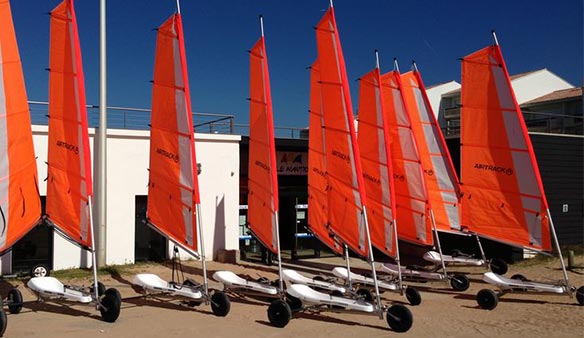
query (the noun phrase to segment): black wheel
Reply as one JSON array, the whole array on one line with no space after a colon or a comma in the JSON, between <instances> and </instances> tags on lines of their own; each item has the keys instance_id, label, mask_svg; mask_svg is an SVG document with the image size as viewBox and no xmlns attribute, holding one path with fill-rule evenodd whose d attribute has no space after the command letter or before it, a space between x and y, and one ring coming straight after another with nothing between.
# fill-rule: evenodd
<instances>
[{"instance_id":1,"label":"black wheel","mask_svg":"<svg viewBox=\"0 0 584 338\"><path fill-rule=\"evenodd\" d=\"M362 299L368 302L373 302L373 295L371 291L367 289L361 288L356 290L356 294Z\"/></svg>"},{"instance_id":2,"label":"black wheel","mask_svg":"<svg viewBox=\"0 0 584 338\"><path fill-rule=\"evenodd\" d=\"M452 288L456 291L465 291L469 288L470 284L470 282L468 278L464 275L460 274L456 274L451 277L450 282Z\"/></svg>"},{"instance_id":3,"label":"black wheel","mask_svg":"<svg viewBox=\"0 0 584 338\"><path fill-rule=\"evenodd\" d=\"M7 326L7 316L4 310L2 309L0 309L0 336L1 338L4 334L6 330Z\"/></svg>"},{"instance_id":4,"label":"black wheel","mask_svg":"<svg viewBox=\"0 0 584 338\"><path fill-rule=\"evenodd\" d=\"M492 259L489 265L492 272L493 272L500 275L504 275L508 270L508 265L503 259L495 258L496 259Z\"/></svg>"},{"instance_id":5,"label":"black wheel","mask_svg":"<svg viewBox=\"0 0 584 338\"><path fill-rule=\"evenodd\" d=\"M450 253L450 256L455 257L464 256L464 255L461 251L457 249L453 249Z\"/></svg>"},{"instance_id":6,"label":"black wheel","mask_svg":"<svg viewBox=\"0 0 584 338\"><path fill-rule=\"evenodd\" d=\"M258 283L265 284L270 284L270 280L267 278L265 277L261 277L256 280Z\"/></svg>"},{"instance_id":7,"label":"black wheel","mask_svg":"<svg viewBox=\"0 0 584 338\"><path fill-rule=\"evenodd\" d=\"M386 316L386 320L388 324L391 329L397 332L405 332L409 330L412 326L413 322L413 316L408 308L399 304L397 304L390 307L387 311Z\"/></svg>"},{"instance_id":8,"label":"black wheel","mask_svg":"<svg viewBox=\"0 0 584 338\"><path fill-rule=\"evenodd\" d=\"M299 298L292 296L288 294L287 296L286 294L286 302L289 306L292 312L296 312L301 311L303 307L302 302Z\"/></svg>"},{"instance_id":9,"label":"black wheel","mask_svg":"<svg viewBox=\"0 0 584 338\"><path fill-rule=\"evenodd\" d=\"M313 277L313 281L325 281L325 278L323 276L319 275Z\"/></svg>"},{"instance_id":10,"label":"black wheel","mask_svg":"<svg viewBox=\"0 0 584 338\"><path fill-rule=\"evenodd\" d=\"M49 273L49 269L46 265L42 264L36 264L31 270L31 276L34 277L44 277L49 276L50 272Z\"/></svg>"},{"instance_id":11,"label":"black wheel","mask_svg":"<svg viewBox=\"0 0 584 338\"><path fill-rule=\"evenodd\" d=\"M579 305L584 305L584 286L581 286L581 287L577 289L576 294L576 298L578 302Z\"/></svg>"},{"instance_id":12,"label":"black wheel","mask_svg":"<svg viewBox=\"0 0 584 338\"><path fill-rule=\"evenodd\" d=\"M8 294L7 298L7 302L8 308L11 314L17 314L21 312L23 305L22 306L23 300L22 293L17 289L11 289Z\"/></svg>"},{"instance_id":13,"label":"black wheel","mask_svg":"<svg viewBox=\"0 0 584 338\"><path fill-rule=\"evenodd\" d=\"M269 306L267 311L270 324L276 327L281 328L285 327L289 322L291 318L292 312L288 304L280 299L276 299Z\"/></svg>"},{"instance_id":14,"label":"black wheel","mask_svg":"<svg viewBox=\"0 0 584 338\"><path fill-rule=\"evenodd\" d=\"M497 306L498 302L498 297L496 293L492 290L488 289L481 289L477 294L476 299L478 304L482 309L491 310L495 308Z\"/></svg>"},{"instance_id":15,"label":"black wheel","mask_svg":"<svg viewBox=\"0 0 584 338\"><path fill-rule=\"evenodd\" d=\"M105 290L104 294L111 294L117 297L120 302L122 302L122 297L120 293L117 289L113 288L108 288L110 289Z\"/></svg>"},{"instance_id":16,"label":"black wheel","mask_svg":"<svg viewBox=\"0 0 584 338\"><path fill-rule=\"evenodd\" d=\"M109 293L110 294L105 294L102 298L100 302L100 312L103 320L106 322L112 323L116 321L120 314L121 302L115 294Z\"/></svg>"},{"instance_id":17,"label":"black wheel","mask_svg":"<svg viewBox=\"0 0 584 338\"><path fill-rule=\"evenodd\" d=\"M418 290L412 287L407 287L405 292L406 296L406 297L411 305L415 306L421 304L421 296Z\"/></svg>"},{"instance_id":18,"label":"black wheel","mask_svg":"<svg viewBox=\"0 0 584 338\"><path fill-rule=\"evenodd\" d=\"M212 295L211 300L211 307L214 314L219 317L224 317L229 313L230 309L230 303L229 299L225 293L218 291L217 291Z\"/></svg>"},{"instance_id":19,"label":"black wheel","mask_svg":"<svg viewBox=\"0 0 584 338\"><path fill-rule=\"evenodd\" d=\"M106 288L104 284L98 281L98 296L101 296L105 294ZM92 285L89 289L90 293L93 294L94 294L94 289L95 285L93 283Z\"/></svg>"},{"instance_id":20,"label":"black wheel","mask_svg":"<svg viewBox=\"0 0 584 338\"><path fill-rule=\"evenodd\" d=\"M521 274L515 274L511 276L511 279L516 280L522 281L524 282L529 280L524 276Z\"/></svg>"}]
</instances>

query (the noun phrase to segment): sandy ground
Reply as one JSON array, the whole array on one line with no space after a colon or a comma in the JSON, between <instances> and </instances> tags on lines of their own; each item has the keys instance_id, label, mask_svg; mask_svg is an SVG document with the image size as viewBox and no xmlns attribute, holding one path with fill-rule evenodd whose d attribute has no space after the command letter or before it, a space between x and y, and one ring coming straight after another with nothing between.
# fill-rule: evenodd
<instances>
[{"instance_id":1,"label":"sandy ground","mask_svg":"<svg viewBox=\"0 0 584 338\"><path fill-rule=\"evenodd\" d=\"M8 327L4 337L86 337L336 337L384 337L394 335L414 337L584 337L584 306L578 306L575 299L564 296L533 294L508 294L500 298L498 307L491 311L481 310L474 299L477 291L484 288L495 288L481 282L481 274L486 270L479 268L456 268L455 270L467 273L472 285L466 292L455 292L443 282L423 283L410 283L422 292L422 304L418 306L408 306L414 315L414 325L408 333L399 334L390 330L385 321L370 315L325 312L297 314L285 328L280 329L269 326L266 303L244 298L231 300L231 311L226 318L214 317L208 304L192 308L175 301L162 301L158 299L141 297L130 285L135 274L145 272L155 273L165 279L170 279L171 269L162 265L138 265L122 276L104 277L99 279L108 286L118 288L124 297L120 318L113 324L103 322L98 312L93 307L80 305L70 306L47 302L37 302L35 295L16 280L3 280L2 292L4 296L11 285L19 285L25 298L25 306L20 314L8 314ZM535 264L523 263L511 267L508 274L521 273L529 278L543 280L547 277L561 279L560 264L556 261ZM209 277L216 270L228 269L237 273L255 278L262 276L277 278L277 269L247 262L237 265L214 263L208 263ZM341 258L326 258L318 260L303 260L301 266L283 265L295 268L307 275L330 270L336 265L343 265ZM199 262L190 261L185 264L185 275L200 281L202 274ZM584 269L576 269L569 273L573 285L584 286ZM407 303L406 299L398 294L385 292L382 296L385 302ZM91 280L72 280L63 282L78 285L89 285ZM577 265L584 266L584 257L580 256L576 259ZM352 259L354 266L367 266L362 262ZM221 288L220 284L210 281L212 287Z\"/></svg>"}]
</instances>

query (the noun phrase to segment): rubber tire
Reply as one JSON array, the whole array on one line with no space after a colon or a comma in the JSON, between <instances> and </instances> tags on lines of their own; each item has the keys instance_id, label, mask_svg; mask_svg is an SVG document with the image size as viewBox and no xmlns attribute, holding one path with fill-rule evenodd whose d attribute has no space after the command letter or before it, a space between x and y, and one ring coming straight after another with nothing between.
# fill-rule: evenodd
<instances>
[{"instance_id":1,"label":"rubber tire","mask_svg":"<svg viewBox=\"0 0 584 338\"><path fill-rule=\"evenodd\" d=\"M105 294L106 288L104 284L98 281L98 296L102 296ZM94 284L91 284L93 285L89 287L89 291L93 296L94 292Z\"/></svg>"},{"instance_id":2,"label":"rubber tire","mask_svg":"<svg viewBox=\"0 0 584 338\"><path fill-rule=\"evenodd\" d=\"M323 281L324 283L325 279L323 276L319 275L313 277L313 281Z\"/></svg>"},{"instance_id":3,"label":"rubber tire","mask_svg":"<svg viewBox=\"0 0 584 338\"><path fill-rule=\"evenodd\" d=\"M110 294L111 294L117 297L121 304L122 301L122 297L121 294L117 289L113 288L108 288L104 293L105 295Z\"/></svg>"},{"instance_id":4,"label":"rubber tire","mask_svg":"<svg viewBox=\"0 0 584 338\"><path fill-rule=\"evenodd\" d=\"M489 264L491 271L499 275L504 275L508 270L508 264L503 259L495 258L494 260L493 258Z\"/></svg>"},{"instance_id":5,"label":"rubber tire","mask_svg":"<svg viewBox=\"0 0 584 338\"><path fill-rule=\"evenodd\" d=\"M0 308L0 336L1 338L4 334L6 330L7 326L7 316L4 310Z\"/></svg>"},{"instance_id":6,"label":"rubber tire","mask_svg":"<svg viewBox=\"0 0 584 338\"><path fill-rule=\"evenodd\" d=\"M510 277L511 279L520 281L524 282L529 281L526 277L521 274L515 274Z\"/></svg>"},{"instance_id":7,"label":"rubber tire","mask_svg":"<svg viewBox=\"0 0 584 338\"><path fill-rule=\"evenodd\" d=\"M454 257L465 256L461 251L457 249L452 249L454 250L450 251L450 256Z\"/></svg>"},{"instance_id":8,"label":"rubber tire","mask_svg":"<svg viewBox=\"0 0 584 338\"><path fill-rule=\"evenodd\" d=\"M7 305L10 313L13 314L17 314L21 312L23 305L22 306L23 301L23 297L21 291L15 288L9 291L7 298Z\"/></svg>"},{"instance_id":9,"label":"rubber tire","mask_svg":"<svg viewBox=\"0 0 584 338\"><path fill-rule=\"evenodd\" d=\"M116 321L120 314L121 302L115 294L110 293L104 295L101 300L101 304L100 311L102 318L105 322L112 323Z\"/></svg>"},{"instance_id":10,"label":"rubber tire","mask_svg":"<svg viewBox=\"0 0 584 338\"><path fill-rule=\"evenodd\" d=\"M387 311L386 316L386 321L388 325L393 331L398 332L406 332L412 327L413 323L413 316L410 310L405 306L400 304L396 304L391 306Z\"/></svg>"},{"instance_id":11,"label":"rubber tire","mask_svg":"<svg viewBox=\"0 0 584 338\"><path fill-rule=\"evenodd\" d=\"M450 279L450 283L452 288L456 291L466 291L469 287L470 286L470 282L468 278L464 275L460 274L454 274Z\"/></svg>"},{"instance_id":12,"label":"rubber tire","mask_svg":"<svg viewBox=\"0 0 584 338\"><path fill-rule=\"evenodd\" d=\"M288 304L282 300L276 298L269 306L267 310L268 317L270 324L276 327L281 328L285 327L289 322L292 316L292 312Z\"/></svg>"},{"instance_id":13,"label":"rubber tire","mask_svg":"<svg viewBox=\"0 0 584 338\"><path fill-rule=\"evenodd\" d=\"M288 294L287 296L286 294L286 302L289 306L292 312L298 312L303 310L303 306L302 302L299 298L292 296Z\"/></svg>"},{"instance_id":14,"label":"rubber tire","mask_svg":"<svg viewBox=\"0 0 584 338\"><path fill-rule=\"evenodd\" d=\"M584 305L584 286L581 286L581 287L577 289L576 294L576 298L578 302L579 305L582 306Z\"/></svg>"},{"instance_id":15,"label":"rubber tire","mask_svg":"<svg viewBox=\"0 0 584 338\"><path fill-rule=\"evenodd\" d=\"M213 312L215 316L220 317L225 317L230 311L230 301L227 295L220 291L215 291L211 298L211 307Z\"/></svg>"},{"instance_id":16,"label":"rubber tire","mask_svg":"<svg viewBox=\"0 0 584 338\"><path fill-rule=\"evenodd\" d=\"M34 266L33 267L30 272L32 277L46 277L50 275L50 271L48 267L46 265L42 264L38 264Z\"/></svg>"},{"instance_id":17,"label":"rubber tire","mask_svg":"<svg viewBox=\"0 0 584 338\"><path fill-rule=\"evenodd\" d=\"M405 294L407 299L410 304L410 305L415 306L420 305L422 301L420 293L418 290L412 287L407 287L405 291Z\"/></svg>"},{"instance_id":18,"label":"rubber tire","mask_svg":"<svg viewBox=\"0 0 584 338\"><path fill-rule=\"evenodd\" d=\"M372 293L370 290L362 288L360 288L356 290L356 294L362 298L364 300L368 302L373 302L374 298Z\"/></svg>"},{"instance_id":19,"label":"rubber tire","mask_svg":"<svg viewBox=\"0 0 584 338\"><path fill-rule=\"evenodd\" d=\"M496 293L492 290L488 289L482 289L477 293L476 300L479 306L483 309L489 310L493 310L497 306L498 302L498 297Z\"/></svg>"}]
</instances>

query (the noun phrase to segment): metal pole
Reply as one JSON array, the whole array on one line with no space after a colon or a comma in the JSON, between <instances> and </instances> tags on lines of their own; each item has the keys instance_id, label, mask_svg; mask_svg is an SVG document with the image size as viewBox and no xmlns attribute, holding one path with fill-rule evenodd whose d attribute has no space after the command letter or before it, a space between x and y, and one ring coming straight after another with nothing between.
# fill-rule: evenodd
<instances>
[{"instance_id":1,"label":"metal pole","mask_svg":"<svg viewBox=\"0 0 584 338\"><path fill-rule=\"evenodd\" d=\"M379 287L377 277L371 240L367 215L365 206L364 205L362 213L364 218L367 242L369 253L369 258L373 277L374 281L374 288L376 296L376 306L379 318L383 320L383 310L381 305L381 301L379 291Z\"/></svg>"},{"instance_id":2,"label":"metal pole","mask_svg":"<svg viewBox=\"0 0 584 338\"><path fill-rule=\"evenodd\" d=\"M379 55L378 51L376 48L375 50L374 53L375 51L376 63L376 68L378 69L380 68Z\"/></svg>"},{"instance_id":3,"label":"metal pole","mask_svg":"<svg viewBox=\"0 0 584 338\"><path fill-rule=\"evenodd\" d=\"M92 207L92 198L91 194L88 198L89 217L91 237L91 244L92 266L94 282L94 295L96 302L96 309L100 310L99 309L100 305L99 298L97 272L96 253L95 255L94 241L95 243L94 236L95 236L94 227Z\"/></svg>"},{"instance_id":4,"label":"metal pole","mask_svg":"<svg viewBox=\"0 0 584 338\"><path fill-rule=\"evenodd\" d=\"M261 15L259 15L260 27L261 33L261 37L264 37L264 31L263 20L263 16Z\"/></svg>"},{"instance_id":5,"label":"metal pole","mask_svg":"<svg viewBox=\"0 0 584 338\"><path fill-rule=\"evenodd\" d=\"M344 248L346 264L346 267L348 275L347 283L348 281L348 289L352 289L352 282L350 266L349 253L348 247L345 243L344 245Z\"/></svg>"},{"instance_id":6,"label":"metal pole","mask_svg":"<svg viewBox=\"0 0 584 338\"><path fill-rule=\"evenodd\" d=\"M435 233L436 239L436 243L439 253L441 261L442 268L444 273L444 278L447 279L447 273L446 266L444 260L440 241L438 233L436 226L433 210L431 208L430 210L430 214L434 235Z\"/></svg>"},{"instance_id":7,"label":"metal pole","mask_svg":"<svg viewBox=\"0 0 584 338\"><path fill-rule=\"evenodd\" d=\"M98 225L97 244L96 242L97 252L97 264L100 268L106 266L106 237L107 233L106 222L106 216L107 194L106 190L107 150L107 91L106 36L106 0L100 0L100 105L99 103L100 119L98 133L97 179L98 183L97 189L98 201L97 205L98 209L98 215L97 219Z\"/></svg>"},{"instance_id":8,"label":"metal pole","mask_svg":"<svg viewBox=\"0 0 584 338\"><path fill-rule=\"evenodd\" d=\"M394 58L394 70L398 72L398 73L400 72L399 67L397 60L397 58Z\"/></svg>"},{"instance_id":9,"label":"metal pole","mask_svg":"<svg viewBox=\"0 0 584 338\"><path fill-rule=\"evenodd\" d=\"M481 254L482 258L486 265L488 266L488 265L485 254L483 249L482 244L478 235L478 234L475 233L475 235Z\"/></svg>"},{"instance_id":10,"label":"metal pole","mask_svg":"<svg viewBox=\"0 0 584 338\"><path fill-rule=\"evenodd\" d=\"M333 6L333 0L330 0L329 2L330 4L331 9Z\"/></svg>"},{"instance_id":11,"label":"metal pole","mask_svg":"<svg viewBox=\"0 0 584 338\"><path fill-rule=\"evenodd\" d=\"M396 248L396 255L395 260L397 264L398 270L398 280L399 284L400 294L403 295L403 282L402 277L401 266L399 248L398 240L397 225L397 221L398 220L394 219L393 230L394 228L394 235L395 241L394 241Z\"/></svg>"},{"instance_id":12,"label":"metal pole","mask_svg":"<svg viewBox=\"0 0 584 338\"><path fill-rule=\"evenodd\" d=\"M203 279L204 292L208 300L209 298L208 287L207 272L206 265L205 250L204 239L203 232L204 234L203 228L200 203L196 204L197 221L198 225L197 224L199 234L200 244L200 255L202 262L203 271L203 275L204 281Z\"/></svg>"},{"instance_id":13,"label":"metal pole","mask_svg":"<svg viewBox=\"0 0 584 338\"><path fill-rule=\"evenodd\" d=\"M279 281L279 291L283 294L284 294L283 281L283 277L281 259L280 241L279 228L278 211L275 211L276 230L277 250L278 261Z\"/></svg>"},{"instance_id":14,"label":"metal pole","mask_svg":"<svg viewBox=\"0 0 584 338\"><path fill-rule=\"evenodd\" d=\"M568 276L563 257L559 244L559 243L553 222L549 208L547 210L547 214L550 224L550 228L553 235L555 245L558 251L558 252L564 277L565 285L566 288L571 298L572 294L572 291L570 287Z\"/></svg>"},{"instance_id":15,"label":"metal pole","mask_svg":"<svg viewBox=\"0 0 584 338\"><path fill-rule=\"evenodd\" d=\"M492 35L494 42L494 44L498 46L499 44L495 31L496 30L492 30Z\"/></svg>"},{"instance_id":16,"label":"metal pole","mask_svg":"<svg viewBox=\"0 0 584 338\"><path fill-rule=\"evenodd\" d=\"M177 13L180 14L181 14L180 1L181 0L176 0Z\"/></svg>"},{"instance_id":17,"label":"metal pole","mask_svg":"<svg viewBox=\"0 0 584 338\"><path fill-rule=\"evenodd\" d=\"M419 72L418 71L417 65L414 59L412 62L412 66L415 72Z\"/></svg>"}]
</instances>

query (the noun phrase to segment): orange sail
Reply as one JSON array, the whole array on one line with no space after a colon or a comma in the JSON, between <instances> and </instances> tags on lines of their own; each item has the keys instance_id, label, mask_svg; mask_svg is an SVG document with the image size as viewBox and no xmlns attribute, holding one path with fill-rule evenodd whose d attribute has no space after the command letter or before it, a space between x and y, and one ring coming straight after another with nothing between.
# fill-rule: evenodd
<instances>
[{"instance_id":1,"label":"orange sail","mask_svg":"<svg viewBox=\"0 0 584 338\"><path fill-rule=\"evenodd\" d=\"M485 237L513 245L539 250L551 251L551 247L548 211L548 206L533 149L521 111L516 100L499 46L495 45L483 49L465 57L462 62L461 162L462 210L462 223L469 226L469 229Z\"/></svg>"},{"instance_id":2,"label":"orange sail","mask_svg":"<svg viewBox=\"0 0 584 338\"><path fill-rule=\"evenodd\" d=\"M327 193L328 186L325 148L323 122L323 117L321 107L321 97L320 84L319 65L318 60L313 63L311 70L311 84L309 118L308 165L309 169L308 174L308 225L312 233L322 242L335 252L339 254L343 254L343 249L330 235L328 228L328 223L329 211L327 203L328 198Z\"/></svg>"},{"instance_id":3,"label":"orange sail","mask_svg":"<svg viewBox=\"0 0 584 338\"><path fill-rule=\"evenodd\" d=\"M430 201L434 214L437 230L458 232L461 230L458 205L459 191L459 182L444 138L428 99L420 73L416 70L401 75L402 92L407 110L409 114L412 130L417 141L418 149Z\"/></svg>"},{"instance_id":4,"label":"orange sail","mask_svg":"<svg viewBox=\"0 0 584 338\"><path fill-rule=\"evenodd\" d=\"M277 230L278 222L278 187L275 154L275 148L272 105L267 58L264 37L262 36L255 44L250 52L250 124L249 147L248 188L248 222L250 229L263 245L274 253L278 255L278 234Z\"/></svg>"},{"instance_id":5,"label":"orange sail","mask_svg":"<svg viewBox=\"0 0 584 338\"><path fill-rule=\"evenodd\" d=\"M21 63L12 19L10 5L8 0L0 0L0 254L9 249L38 223L41 215L41 208L37 183L37 170L32 137L30 117Z\"/></svg>"},{"instance_id":6,"label":"orange sail","mask_svg":"<svg viewBox=\"0 0 584 338\"><path fill-rule=\"evenodd\" d=\"M391 144L388 132L388 121L385 109L384 99L381 93L381 76L378 68L377 68L360 78L359 114L358 139L366 193L368 198L368 217L371 233L372 244L387 255L395 258L397 253L395 234L395 216L396 204L394 182L390 148Z\"/></svg>"},{"instance_id":7,"label":"orange sail","mask_svg":"<svg viewBox=\"0 0 584 338\"><path fill-rule=\"evenodd\" d=\"M316 27L318 54L318 59L320 63L320 77L324 133L326 154L327 174L329 187L328 192L329 222L330 229L340 240L357 253L363 256L368 256L368 245L366 241L365 216L363 209L366 204L366 197L364 187L358 146L355 131L353 114L345 65L338 32L332 7L330 7Z\"/></svg>"},{"instance_id":8,"label":"orange sail","mask_svg":"<svg viewBox=\"0 0 584 338\"><path fill-rule=\"evenodd\" d=\"M86 103L83 70L76 18L72 0L65 0L51 12L50 39L49 109L48 142L48 168L46 210L47 217L63 234L85 247L90 248L92 244L90 223L89 198L92 194L92 181Z\"/></svg>"},{"instance_id":9,"label":"orange sail","mask_svg":"<svg viewBox=\"0 0 584 338\"><path fill-rule=\"evenodd\" d=\"M187 249L197 251L198 246L197 237L196 206L200 203L195 151L191 104L185 53L182 21L180 14L174 14L158 28L153 84L150 147L150 158L147 213L148 221L167 237Z\"/></svg>"},{"instance_id":10,"label":"orange sail","mask_svg":"<svg viewBox=\"0 0 584 338\"><path fill-rule=\"evenodd\" d=\"M388 125L391 142L392 165L394 172L394 180L396 200L396 218L399 224L398 235L400 239L423 245L433 245L431 217L429 213L430 203L425 184L421 162L410 120L404 104L401 87L400 74L396 70L382 75L382 92L384 101L387 106Z\"/></svg>"}]
</instances>

